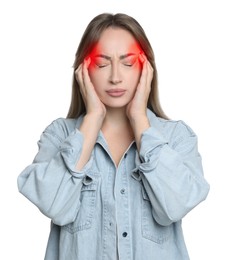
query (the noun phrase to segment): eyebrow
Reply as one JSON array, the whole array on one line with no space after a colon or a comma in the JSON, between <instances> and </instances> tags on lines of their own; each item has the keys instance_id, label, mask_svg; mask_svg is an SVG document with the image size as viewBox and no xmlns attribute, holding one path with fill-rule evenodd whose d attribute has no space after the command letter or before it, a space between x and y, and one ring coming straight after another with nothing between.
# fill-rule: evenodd
<instances>
[{"instance_id":1,"label":"eyebrow","mask_svg":"<svg viewBox=\"0 0 227 260\"><path fill-rule=\"evenodd\" d=\"M120 60L124 59L130 56L134 56L138 54L135 53L126 53L128 54L120 55L119 59L120 57ZM98 54L94 56L97 57L103 58L107 60L111 60L111 57L103 54Z\"/></svg>"}]
</instances>

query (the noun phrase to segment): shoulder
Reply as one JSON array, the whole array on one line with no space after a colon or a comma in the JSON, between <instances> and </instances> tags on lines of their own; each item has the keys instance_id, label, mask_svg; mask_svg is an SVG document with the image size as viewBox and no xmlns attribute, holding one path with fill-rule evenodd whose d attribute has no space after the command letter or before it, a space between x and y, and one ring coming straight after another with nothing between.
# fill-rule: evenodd
<instances>
[{"instance_id":1,"label":"shoulder","mask_svg":"<svg viewBox=\"0 0 227 260\"><path fill-rule=\"evenodd\" d=\"M74 131L75 131L77 127L78 119L68 118L63 118L61 117L54 120L47 126L43 132L46 133L50 134L59 138L60 139L64 139L68 136Z\"/></svg>"},{"instance_id":2,"label":"shoulder","mask_svg":"<svg viewBox=\"0 0 227 260\"><path fill-rule=\"evenodd\" d=\"M197 144L198 140L197 136L190 126L182 120L172 120L158 119L163 128L163 134L168 141L169 144L172 148L177 150L180 147L182 153L185 150L187 154L189 148L192 149L192 147L197 147Z\"/></svg>"},{"instance_id":3,"label":"shoulder","mask_svg":"<svg viewBox=\"0 0 227 260\"><path fill-rule=\"evenodd\" d=\"M181 120L174 120L159 118L157 116L157 120L158 120L160 125L163 129L164 132L174 132L175 134L179 134L192 136L196 134L195 133L193 130L185 121Z\"/></svg>"},{"instance_id":4,"label":"shoulder","mask_svg":"<svg viewBox=\"0 0 227 260\"><path fill-rule=\"evenodd\" d=\"M196 135L192 128L185 122L186 121L180 120L164 119L156 116L153 112L149 111L148 114L151 126L153 126L163 134L168 140L172 139L176 139L188 137L195 137Z\"/></svg>"}]
</instances>

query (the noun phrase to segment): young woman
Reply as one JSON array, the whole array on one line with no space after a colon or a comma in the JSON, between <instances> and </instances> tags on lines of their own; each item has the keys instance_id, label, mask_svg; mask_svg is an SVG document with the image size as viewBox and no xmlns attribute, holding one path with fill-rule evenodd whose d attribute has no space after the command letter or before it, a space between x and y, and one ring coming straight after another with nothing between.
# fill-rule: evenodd
<instances>
[{"instance_id":1,"label":"young woman","mask_svg":"<svg viewBox=\"0 0 227 260\"><path fill-rule=\"evenodd\" d=\"M42 213L51 219L51 229L45 257L46 260L149 260L184 260L189 259L182 232L181 219L192 209L207 197L209 185L204 178L200 155L197 149L197 137L190 127L182 121L169 120L163 112L158 99L157 74L153 51L143 29L135 19L124 14L113 14L104 13L95 17L89 24L85 31L78 48L74 65L72 99L67 118L60 118L52 122L42 133L39 143L39 150L32 163L18 177L18 190L40 209Z\"/></svg>"}]
</instances>

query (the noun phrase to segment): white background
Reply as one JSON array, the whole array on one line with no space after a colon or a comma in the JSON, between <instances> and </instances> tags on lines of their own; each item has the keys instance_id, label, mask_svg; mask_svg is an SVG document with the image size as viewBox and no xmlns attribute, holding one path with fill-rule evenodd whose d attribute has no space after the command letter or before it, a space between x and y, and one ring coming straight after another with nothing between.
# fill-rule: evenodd
<instances>
[{"instance_id":1,"label":"white background","mask_svg":"<svg viewBox=\"0 0 227 260\"><path fill-rule=\"evenodd\" d=\"M37 142L43 129L56 118L66 116L70 101L71 90L72 66L76 49L85 27L92 18L102 12L123 12L135 17L143 27L154 49L159 76L159 83L161 103L168 116L173 119L182 119L193 128L199 138L199 149L202 154L205 176L212 187L206 201L202 203L185 217L183 224L186 243L192 260L215 259L227 259L226 240L227 225L226 200L227 193L226 184L226 135L227 131L226 118L227 58L227 41L226 37L227 13L225 1L217 0L170 0L163 1L95 0L88 1L52 0L5 0L0 3L0 105L1 134L0 157L1 162L0 203L1 242L0 259L43 260L49 231L49 219L42 215L39 210L17 191L17 176L31 162L37 151Z\"/></svg>"}]
</instances>

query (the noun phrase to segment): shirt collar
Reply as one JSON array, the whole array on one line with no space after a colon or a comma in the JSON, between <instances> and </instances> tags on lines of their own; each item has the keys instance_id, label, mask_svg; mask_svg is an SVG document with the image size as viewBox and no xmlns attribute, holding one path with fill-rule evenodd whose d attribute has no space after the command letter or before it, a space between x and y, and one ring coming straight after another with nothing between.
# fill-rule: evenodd
<instances>
[{"instance_id":1,"label":"shirt collar","mask_svg":"<svg viewBox=\"0 0 227 260\"><path fill-rule=\"evenodd\" d=\"M101 129L98 134L98 136L96 142L97 143L101 144L107 151L108 149L108 147L102 132ZM85 114L80 115L77 119L76 117L76 128L79 129L81 125Z\"/></svg>"},{"instance_id":2,"label":"shirt collar","mask_svg":"<svg viewBox=\"0 0 227 260\"><path fill-rule=\"evenodd\" d=\"M150 109L147 109L147 116L149 120L150 126L153 127L154 127L161 132L163 132L163 125L164 127L163 120L165 120L161 118L156 116Z\"/></svg>"}]
</instances>

